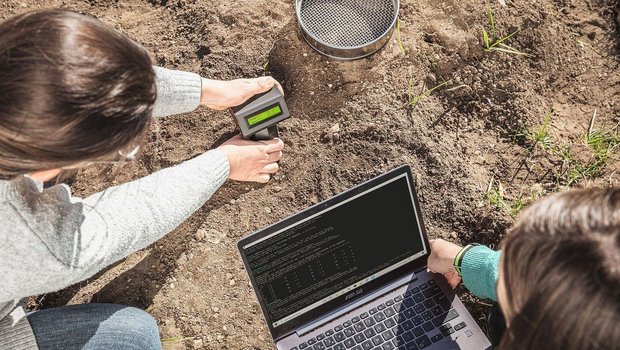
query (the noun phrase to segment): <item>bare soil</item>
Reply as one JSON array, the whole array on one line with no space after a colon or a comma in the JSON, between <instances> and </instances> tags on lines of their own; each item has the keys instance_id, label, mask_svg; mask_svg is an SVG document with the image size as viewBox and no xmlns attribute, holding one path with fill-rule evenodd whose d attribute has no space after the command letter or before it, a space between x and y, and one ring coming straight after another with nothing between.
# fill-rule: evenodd
<instances>
[{"instance_id":1,"label":"bare soil","mask_svg":"<svg viewBox=\"0 0 620 350\"><path fill-rule=\"evenodd\" d=\"M539 196L577 186L608 186L620 184L619 147L613 148L601 163L584 139L589 130L616 130L620 121L619 24L617 0L491 1L498 37L518 31L507 43L528 56L483 51L482 26L490 30L485 0L401 0L400 16L403 53L396 34L384 49L368 58L351 62L330 61L316 53L300 39L291 0L186 0L114 1L8 0L0 4L0 18L36 9L58 7L92 15L135 39L149 49L156 65L197 72L206 77L228 79L271 74L283 83L293 117L280 126L286 149L280 173L267 185L228 182L208 203L174 231L145 250L136 253L93 278L59 292L30 299L34 309L89 302L123 303L146 309L156 316L166 348L247 349L272 349L270 338L234 245L239 238L401 164L410 164L415 172L425 221L432 237L441 237L459 243L475 241L496 247L522 208ZM213 147L234 134L234 126L226 113L200 109L193 113L154 121L146 152L138 163L123 167L113 179L98 177L100 169L89 168L81 171L71 185L76 195L86 195L182 162ZM487 303L460 292L484 329ZM549 112L548 141L536 141L532 135L542 127ZM410 106L409 100L442 83L447 83ZM594 127L588 128L595 112Z\"/></svg>"}]
</instances>

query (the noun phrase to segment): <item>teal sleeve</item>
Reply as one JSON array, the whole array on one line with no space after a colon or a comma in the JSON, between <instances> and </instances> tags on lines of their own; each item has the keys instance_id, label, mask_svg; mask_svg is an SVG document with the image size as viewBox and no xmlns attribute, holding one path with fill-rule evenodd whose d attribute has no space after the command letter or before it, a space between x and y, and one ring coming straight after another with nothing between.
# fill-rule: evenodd
<instances>
[{"instance_id":1,"label":"teal sleeve","mask_svg":"<svg viewBox=\"0 0 620 350\"><path fill-rule=\"evenodd\" d=\"M499 269L500 251L495 251L485 246L474 246L465 253L461 265L461 272L463 281L468 290L478 297L482 298L491 299L497 301L496 289Z\"/></svg>"}]
</instances>

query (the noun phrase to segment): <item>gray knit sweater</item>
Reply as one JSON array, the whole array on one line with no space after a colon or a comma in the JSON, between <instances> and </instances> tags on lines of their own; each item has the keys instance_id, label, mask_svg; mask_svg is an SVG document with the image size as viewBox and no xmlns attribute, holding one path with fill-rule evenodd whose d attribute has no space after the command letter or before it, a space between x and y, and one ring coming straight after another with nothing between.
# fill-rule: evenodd
<instances>
[{"instance_id":1,"label":"gray knit sweater","mask_svg":"<svg viewBox=\"0 0 620 350\"><path fill-rule=\"evenodd\" d=\"M37 349L36 341L22 309L16 301L28 296L56 291L88 278L113 263L149 245L174 229L205 203L229 176L228 158L219 150L212 150L181 164L159 171L141 179L113 187L85 198L72 197L68 186L60 184L44 190L42 183L25 176L8 181L0 181L0 272L0 349ZM199 105L201 92L201 78L195 74L155 67L157 78L157 98L153 115L158 117L192 111Z\"/></svg>"}]
</instances>

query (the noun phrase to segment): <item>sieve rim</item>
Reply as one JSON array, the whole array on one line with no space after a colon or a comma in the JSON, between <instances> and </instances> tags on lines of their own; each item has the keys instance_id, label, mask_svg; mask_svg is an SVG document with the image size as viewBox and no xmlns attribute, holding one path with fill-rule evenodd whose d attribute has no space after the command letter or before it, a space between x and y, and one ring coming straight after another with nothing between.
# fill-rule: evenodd
<instances>
[{"instance_id":1,"label":"sieve rim","mask_svg":"<svg viewBox=\"0 0 620 350\"><path fill-rule=\"evenodd\" d=\"M361 58L368 56L378 51L385 46L391 37L399 17L400 7L400 0L392 0L395 9L392 20L388 28L380 35L375 39L365 44L356 46L339 46L326 43L311 33L301 19L301 6L304 0L295 0L295 10L298 24L303 37L311 47L322 54L332 58L339 59L349 60ZM344 55L333 55L327 52L341 52ZM307 39L310 39L317 44L316 46Z\"/></svg>"}]
</instances>

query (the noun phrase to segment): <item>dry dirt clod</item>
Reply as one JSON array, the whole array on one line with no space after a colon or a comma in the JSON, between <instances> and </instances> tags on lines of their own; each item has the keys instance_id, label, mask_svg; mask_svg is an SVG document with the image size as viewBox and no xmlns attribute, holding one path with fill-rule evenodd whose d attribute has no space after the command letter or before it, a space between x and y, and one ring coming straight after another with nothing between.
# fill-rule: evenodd
<instances>
[{"instance_id":1,"label":"dry dirt clod","mask_svg":"<svg viewBox=\"0 0 620 350\"><path fill-rule=\"evenodd\" d=\"M339 123L337 123L333 125L329 130L329 132L333 134L341 132L340 131L340 127Z\"/></svg>"},{"instance_id":2,"label":"dry dirt clod","mask_svg":"<svg viewBox=\"0 0 620 350\"><path fill-rule=\"evenodd\" d=\"M199 241L203 241L205 239L206 235L206 234L205 230L201 229L198 229L195 234L195 238Z\"/></svg>"},{"instance_id":3,"label":"dry dirt clod","mask_svg":"<svg viewBox=\"0 0 620 350\"><path fill-rule=\"evenodd\" d=\"M194 349L199 349L203 348L204 344L202 339L196 339L193 341L193 345Z\"/></svg>"},{"instance_id":4,"label":"dry dirt clod","mask_svg":"<svg viewBox=\"0 0 620 350\"><path fill-rule=\"evenodd\" d=\"M323 135L323 137L324 141L328 142L334 140L334 141L338 141L340 137L339 133L340 131L340 127L339 123L336 123L326 131Z\"/></svg>"}]
</instances>

